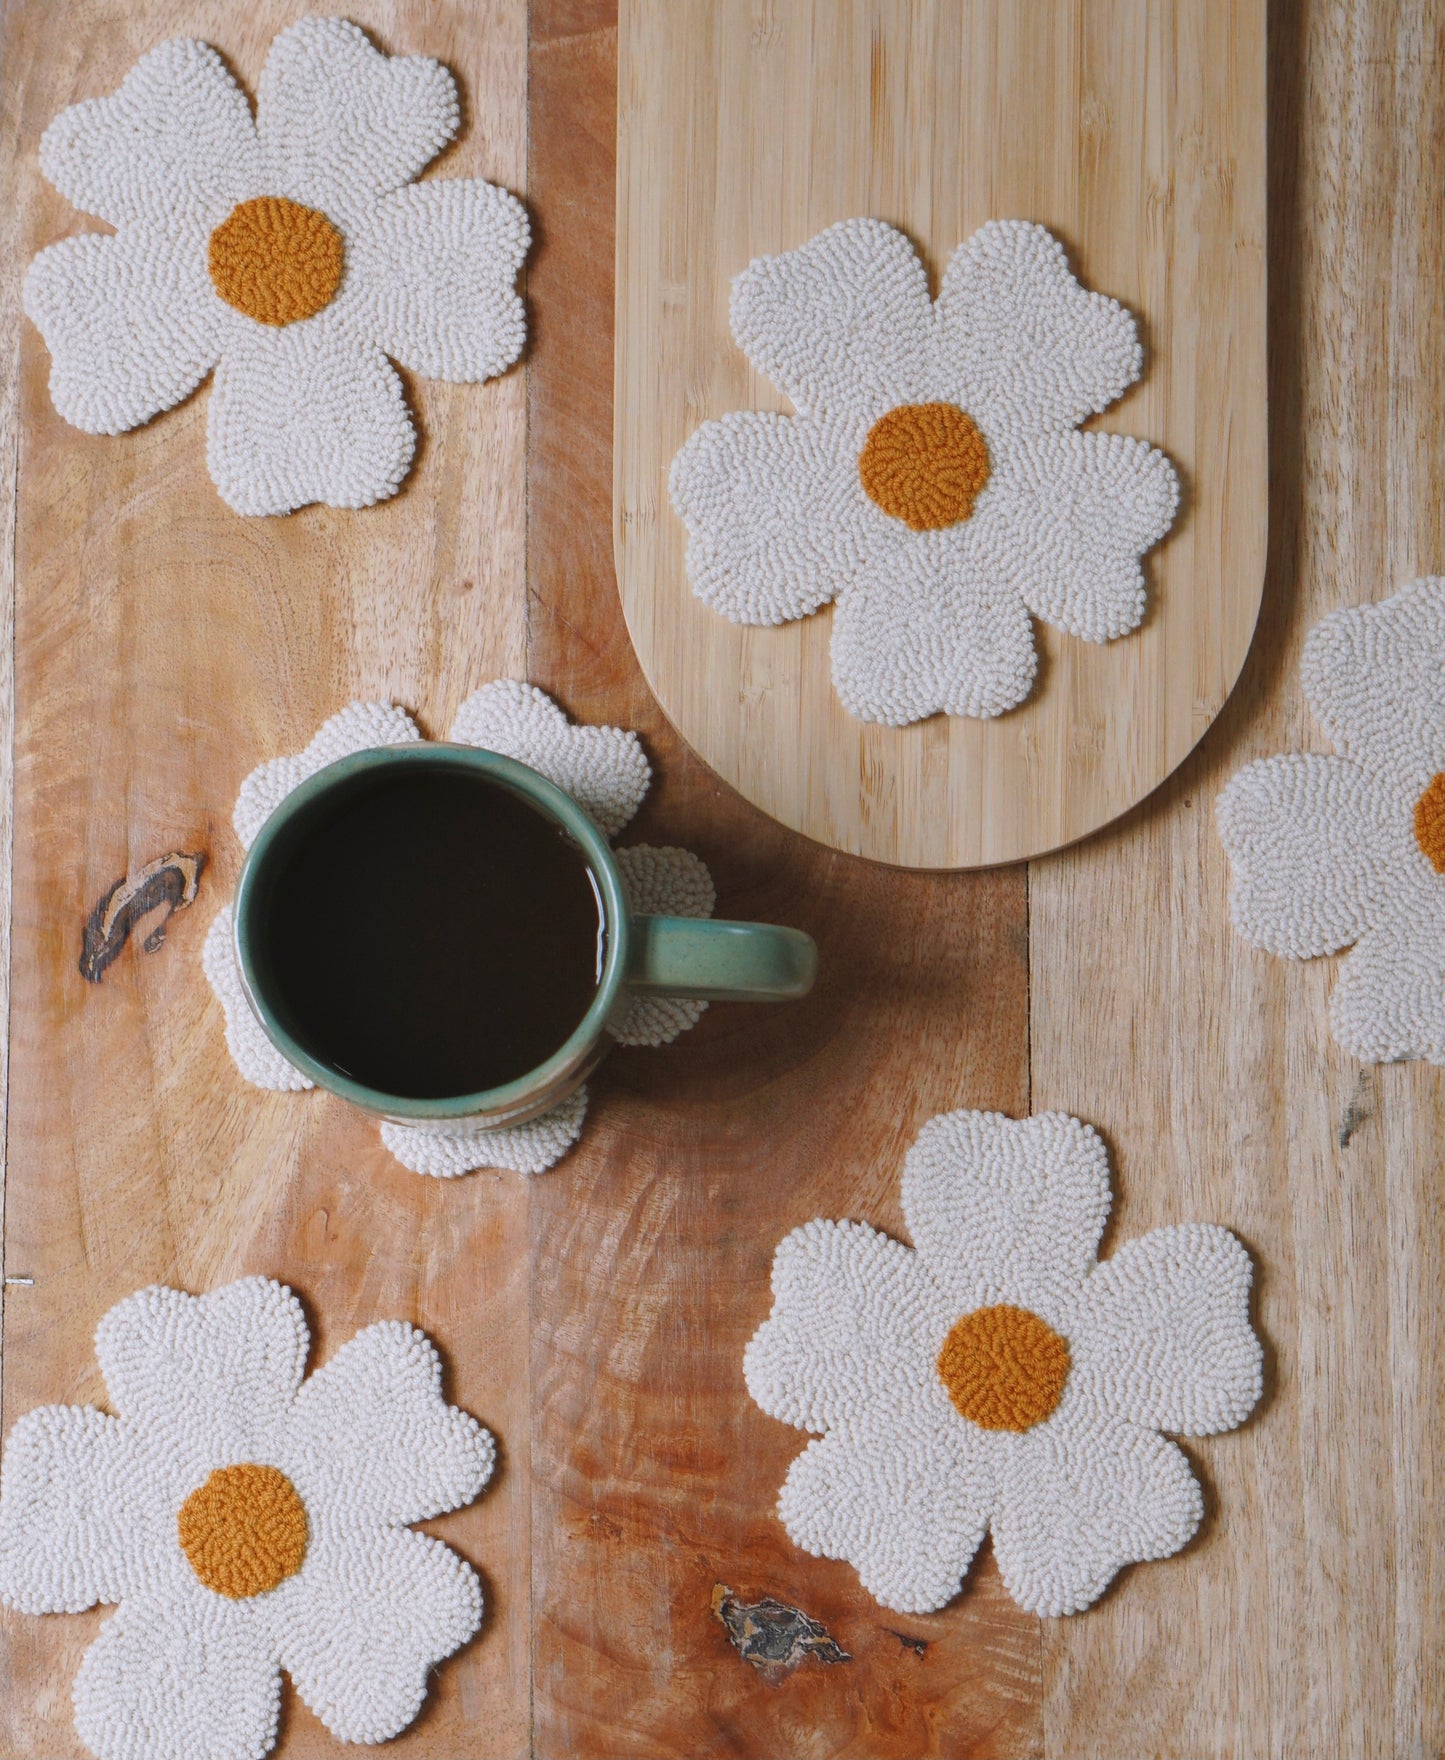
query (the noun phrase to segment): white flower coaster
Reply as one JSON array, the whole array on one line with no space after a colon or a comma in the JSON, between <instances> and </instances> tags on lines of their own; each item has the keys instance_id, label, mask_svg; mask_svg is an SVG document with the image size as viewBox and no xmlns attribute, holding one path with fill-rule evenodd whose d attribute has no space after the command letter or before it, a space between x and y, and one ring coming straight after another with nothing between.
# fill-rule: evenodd
<instances>
[{"instance_id":1,"label":"white flower coaster","mask_svg":"<svg viewBox=\"0 0 1445 1760\"><path fill-rule=\"evenodd\" d=\"M89 1407L51 1405L29 1412L11 1430L0 1478L0 1603L26 1613L78 1612L100 1603L120 1603L84 1657L74 1685L75 1727L98 1760L257 1760L276 1742L282 1668L329 1731L342 1741L375 1743L399 1734L420 1711L430 1671L474 1635L482 1620L482 1591L474 1569L442 1542L409 1528L477 1498L494 1468L494 1438L473 1418L442 1400L440 1359L426 1336L404 1321L366 1327L304 1382L310 1338L299 1301L279 1282L252 1276L197 1298L157 1285L121 1301L98 1325L95 1351L117 1416Z\"/></svg>"},{"instance_id":2,"label":"white flower coaster","mask_svg":"<svg viewBox=\"0 0 1445 1760\"><path fill-rule=\"evenodd\" d=\"M356 26L341 19L306 17L274 39L260 81L256 117L216 51L198 40L172 39L144 56L113 95L69 107L45 131L39 157L46 176L75 206L116 228L69 238L39 253L24 280L24 306L52 353L51 396L60 415L90 434L120 434L180 402L215 368L208 418L208 467L222 497L239 514L283 514L311 502L358 509L394 495L412 463L416 437L392 358L421 376L476 383L503 372L522 352L526 320L513 284L530 242L526 211L512 195L478 178L411 182L458 132L459 105L453 76L432 58L384 56Z\"/></svg>"},{"instance_id":3,"label":"white flower coaster","mask_svg":"<svg viewBox=\"0 0 1445 1760\"><path fill-rule=\"evenodd\" d=\"M1380 602L1339 611L1321 620L1308 637L1301 670L1307 701L1340 755L1290 754L1255 762L1236 775L1217 800L1218 826L1232 865L1231 913L1238 933L1268 952L1301 959L1332 954L1354 944L1331 994L1330 1013L1334 1036L1346 1050L1368 1063L1420 1058L1445 1065L1445 579L1431 576Z\"/></svg>"},{"instance_id":4,"label":"white flower coaster","mask_svg":"<svg viewBox=\"0 0 1445 1760\"><path fill-rule=\"evenodd\" d=\"M831 646L834 687L850 714L897 726L939 713L992 718L1025 700L1037 671L1030 613L1088 641L1107 641L1138 627L1146 604L1140 557L1168 531L1178 504L1178 481L1166 456L1135 438L1075 431L1086 417L1108 408L1141 373L1142 353L1134 320L1116 301L1085 291L1070 273L1062 246L1042 227L1018 221L989 222L953 253L935 304L923 266L906 236L879 220L855 219L832 226L800 249L756 261L733 282L731 329L750 362L790 396L797 416L738 411L703 426L678 453L671 471L671 499L688 528L687 567L696 594L735 623L770 625L803 617L836 600Z\"/></svg>"},{"instance_id":5,"label":"white flower coaster","mask_svg":"<svg viewBox=\"0 0 1445 1760\"><path fill-rule=\"evenodd\" d=\"M931 1119L905 1159L901 1193L912 1249L860 1223L816 1220L786 1236L774 1256L772 1313L748 1345L743 1369L751 1396L769 1415L822 1436L793 1461L778 1504L788 1535L810 1554L849 1561L877 1600L898 1612L933 1612L954 1597L987 1530L1008 1592L1026 1610L1051 1617L1087 1608L1126 1563L1172 1555L1196 1532L1204 1503L1185 1455L1159 1431L1205 1436L1238 1426L1262 1393L1262 1351L1249 1323L1250 1257L1225 1228L1197 1224L1153 1230L1100 1263L1096 1251L1111 1201L1107 1152L1092 1128L1060 1112L1016 1121L995 1113L959 1111Z\"/></svg>"},{"instance_id":6,"label":"white flower coaster","mask_svg":"<svg viewBox=\"0 0 1445 1760\"><path fill-rule=\"evenodd\" d=\"M611 727L575 726L543 691L519 680L495 680L462 703L448 740L491 750L530 765L569 794L611 839L632 820L648 790L652 773L637 734ZM585 1087L544 1116L519 1126L487 1129L463 1125L443 1133L391 1123L381 1125L382 1140L393 1155L412 1171L448 1178L487 1166L532 1175L552 1167L575 1144L585 1119ZM237 835L247 849L281 800L307 778L351 752L421 739L407 712L390 704L357 702L330 718L303 752L261 765L242 784L233 816ZM203 948L204 970L225 1014L227 1043L241 1076L258 1087L289 1092L314 1086L272 1046L247 1004L235 960L231 910L225 906L212 924ZM711 917L716 903L711 875L699 857L683 849L640 845L614 851L630 903L641 914ZM638 996L610 1032L618 1044L656 1047L670 1042L701 1018L706 1002Z\"/></svg>"}]
</instances>

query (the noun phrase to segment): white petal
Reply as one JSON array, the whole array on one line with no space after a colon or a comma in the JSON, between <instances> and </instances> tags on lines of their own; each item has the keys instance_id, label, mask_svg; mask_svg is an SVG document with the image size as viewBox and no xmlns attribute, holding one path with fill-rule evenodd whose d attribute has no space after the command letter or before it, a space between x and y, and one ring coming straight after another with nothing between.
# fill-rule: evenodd
<instances>
[{"instance_id":1,"label":"white petal","mask_svg":"<svg viewBox=\"0 0 1445 1760\"><path fill-rule=\"evenodd\" d=\"M259 82L257 127L273 192L325 211L351 231L360 227L381 197L411 181L454 136L460 119L454 80L445 67L425 56L390 57L377 50L360 28L343 19L306 17L274 39Z\"/></svg>"},{"instance_id":2,"label":"white petal","mask_svg":"<svg viewBox=\"0 0 1445 1760\"><path fill-rule=\"evenodd\" d=\"M306 1382L295 1399L278 1463L298 1488L307 1507L328 1530L421 1521L472 1502L491 1475L496 1450L492 1436L470 1415L445 1403L441 1395L441 1362L428 1336L402 1321L385 1321L364 1328Z\"/></svg>"},{"instance_id":3,"label":"white petal","mask_svg":"<svg viewBox=\"0 0 1445 1760\"><path fill-rule=\"evenodd\" d=\"M75 105L58 114L42 136L39 157L43 173L75 206L120 228L140 222L172 236L210 231L237 202L259 193L260 155L247 100L215 50L201 41L179 38L161 44L140 59L114 94Z\"/></svg>"},{"instance_id":4,"label":"white petal","mask_svg":"<svg viewBox=\"0 0 1445 1760\"><path fill-rule=\"evenodd\" d=\"M895 1409L901 1401L934 1410L942 1423L949 1417L948 1401L933 1365L948 1320L913 1251L862 1223L817 1219L788 1234L776 1249L772 1270L773 1310L745 1349L744 1374L751 1397L767 1414L817 1433L867 1410Z\"/></svg>"},{"instance_id":5,"label":"white petal","mask_svg":"<svg viewBox=\"0 0 1445 1760\"><path fill-rule=\"evenodd\" d=\"M1238 773L1219 796L1216 811L1220 834L1232 866L1230 906L1234 926L1249 942L1272 953L1302 958L1332 953L1357 940L1392 907L1436 879L1414 841L1412 804L1353 760L1318 754L1289 754L1250 764Z\"/></svg>"},{"instance_id":6,"label":"white petal","mask_svg":"<svg viewBox=\"0 0 1445 1760\"><path fill-rule=\"evenodd\" d=\"M825 410L869 423L893 406L926 396L932 360L933 317L925 270L906 236L875 219L854 219L835 224L800 248L772 257L760 257L734 279L731 300L731 331L753 365L784 391L801 412Z\"/></svg>"},{"instance_id":7,"label":"white petal","mask_svg":"<svg viewBox=\"0 0 1445 1760\"><path fill-rule=\"evenodd\" d=\"M28 1412L14 1425L6 1445L0 1488L0 1603L28 1613L81 1611L99 1602L115 1602L152 1582L157 1574L153 1561L157 1549L174 1541L174 1515L147 1498L125 1425L93 1408L50 1406Z\"/></svg>"},{"instance_id":8,"label":"white petal","mask_svg":"<svg viewBox=\"0 0 1445 1760\"><path fill-rule=\"evenodd\" d=\"M419 741L420 733L406 711L388 702L357 702L351 703L328 719L302 752L266 762L247 775L240 788L232 820L241 843L248 849L263 825L283 799L309 777L354 752Z\"/></svg>"},{"instance_id":9,"label":"white petal","mask_svg":"<svg viewBox=\"0 0 1445 1760\"><path fill-rule=\"evenodd\" d=\"M519 357L525 338L525 313L513 284L531 241L526 209L509 193L479 179L450 179L407 187L384 198L363 228L348 243L349 270L366 301L373 335L387 354L423 376L454 382L480 382L502 372Z\"/></svg>"},{"instance_id":10,"label":"white petal","mask_svg":"<svg viewBox=\"0 0 1445 1760\"><path fill-rule=\"evenodd\" d=\"M633 818L649 787L651 771L637 734L613 727L575 726L545 692L520 680L502 679L481 688L461 705L448 737L451 741L483 748L517 760L538 771L571 796L610 838Z\"/></svg>"},{"instance_id":11,"label":"white petal","mask_svg":"<svg viewBox=\"0 0 1445 1760\"><path fill-rule=\"evenodd\" d=\"M710 872L698 856L681 848L641 846L614 851L630 906L640 914L706 918L713 914L716 895ZM685 1030L695 1025L709 1004L693 999L636 995L623 1019L609 1027L610 1034L622 1045L654 1047L669 1043Z\"/></svg>"},{"instance_id":12,"label":"white petal","mask_svg":"<svg viewBox=\"0 0 1445 1760\"><path fill-rule=\"evenodd\" d=\"M1249 1322L1252 1264L1246 1249L1230 1232L1218 1226L1197 1224L1156 1230L1130 1242L1094 1270L1084 1288L1079 1320L1070 1337L1070 1380L1089 1390L1097 1407L1144 1425L1194 1437L1232 1429L1246 1419L1262 1393L1262 1350Z\"/></svg>"},{"instance_id":13,"label":"white petal","mask_svg":"<svg viewBox=\"0 0 1445 1760\"><path fill-rule=\"evenodd\" d=\"M857 468L858 442L842 425L763 412L735 412L700 427L675 456L669 478L671 501L690 532L685 565L695 593L714 609L738 624L772 625L807 616L832 599L857 574L869 555L870 516Z\"/></svg>"},{"instance_id":14,"label":"white petal","mask_svg":"<svg viewBox=\"0 0 1445 1760\"><path fill-rule=\"evenodd\" d=\"M893 522L873 535L872 553L838 598L831 639L832 681L847 711L861 720L899 726L940 713L986 717L999 715L1024 700L1032 686L1037 664L1029 616L1015 588L976 555L976 540L962 527L920 536Z\"/></svg>"},{"instance_id":15,"label":"white petal","mask_svg":"<svg viewBox=\"0 0 1445 1760\"><path fill-rule=\"evenodd\" d=\"M535 1175L555 1165L577 1141L586 1115L587 1091L584 1085L545 1114L524 1124L487 1129L461 1128L453 1133L440 1133L390 1122L381 1125L382 1143L409 1170L439 1178L454 1178L484 1167Z\"/></svg>"},{"instance_id":16,"label":"white petal","mask_svg":"<svg viewBox=\"0 0 1445 1760\"><path fill-rule=\"evenodd\" d=\"M706 918L712 916L717 898L708 866L693 852L677 847L638 845L614 851L631 909L643 914Z\"/></svg>"},{"instance_id":17,"label":"white petal","mask_svg":"<svg viewBox=\"0 0 1445 1760\"><path fill-rule=\"evenodd\" d=\"M60 416L85 432L117 435L180 403L215 365L221 344L216 299L205 278L201 250L192 239L176 242L150 229L136 229L122 237L83 235L56 243L33 260L25 278L23 297L26 312L39 330L51 355L50 395Z\"/></svg>"},{"instance_id":18,"label":"white petal","mask_svg":"<svg viewBox=\"0 0 1445 1760\"><path fill-rule=\"evenodd\" d=\"M199 1484L215 1466L266 1458L301 1380L310 1339L300 1304L287 1287L261 1276L236 1281L199 1298L160 1285L146 1288L109 1310L96 1329L96 1354L114 1405L151 1453L165 1453L178 1475Z\"/></svg>"},{"instance_id":19,"label":"white petal","mask_svg":"<svg viewBox=\"0 0 1445 1760\"><path fill-rule=\"evenodd\" d=\"M1016 1121L997 1113L964 1110L937 1116L924 1127L905 1160L901 1197L909 1232L934 1280L950 1295L959 1313L999 1302L1015 1302L1050 1316L1071 1314L1081 1280L1091 1271L1110 1202L1108 1154L1093 1128L1059 1111Z\"/></svg>"},{"instance_id":20,"label":"white petal","mask_svg":"<svg viewBox=\"0 0 1445 1760\"><path fill-rule=\"evenodd\" d=\"M1005 1586L1022 1609L1048 1618L1078 1612L1097 1599L1123 1564L1173 1555L1194 1535L1202 1515L1203 1497L1186 1458L1173 1443L1149 1430L1075 1406L1069 1421L1063 1416L1070 1403L1069 1395L1054 1418L1018 1438L1000 1472L998 1502L992 1525L995 1554Z\"/></svg>"},{"instance_id":21,"label":"white petal","mask_svg":"<svg viewBox=\"0 0 1445 1760\"><path fill-rule=\"evenodd\" d=\"M287 1060L273 1044L252 1011L244 991L235 954L232 910L228 904L219 911L203 943L202 965L209 984L224 1012L226 1044L242 1078L256 1087L272 1091L298 1092L311 1089L315 1084Z\"/></svg>"},{"instance_id":22,"label":"white petal","mask_svg":"<svg viewBox=\"0 0 1445 1760\"><path fill-rule=\"evenodd\" d=\"M1035 615L1077 637L1096 642L1113 639L1137 627L1145 612L1145 582L1139 558L1167 532L1177 510L1179 491L1174 469L1164 454L1138 440L1115 434L1031 435L1009 447L989 488L987 535L998 545L1000 567Z\"/></svg>"},{"instance_id":23,"label":"white petal","mask_svg":"<svg viewBox=\"0 0 1445 1760\"><path fill-rule=\"evenodd\" d=\"M424 1700L429 1671L468 1640L481 1625L482 1597L478 1578L470 1566L442 1542L413 1532L382 1530L359 1543L355 1536L342 1543L319 1542L302 1573L280 1586L268 1615L280 1642L281 1661L301 1697L334 1736L344 1741L378 1742L396 1735L414 1719Z\"/></svg>"},{"instance_id":24,"label":"white petal","mask_svg":"<svg viewBox=\"0 0 1445 1760\"><path fill-rule=\"evenodd\" d=\"M991 1439L957 1421L941 1424L916 1411L867 1415L813 1443L793 1462L779 1499L779 1514L793 1542L815 1556L847 1560L856 1568L864 1587L884 1606L904 1614L933 1612L955 1597L988 1525L996 1493L996 1453Z\"/></svg>"},{"instance_id":25,"label":"white petal","mask_svg":"<svg viewBox=\"0 0 1445 1760\"><path fill-rule=\"evenodd\" d=\"M79 1735L98 1760L259 1760L275 1743L279 1715L280 1678L266 1628L247 1605L199 1591L178 1599L128 1599L104 1625L83 1659L74 1686L75 1721Z\"/></svg>"},{"instance_id":26,"label":"white petal","mask_svg":"<svg viewBox=\"0 0 1445 1760\"><path fill-rule=\"evenodd\" d=\"M1336 1040L1353 1055L1371 1063L1420 1058L1445 1066L1445 879L1413 898L1407 911L1394 911L1367 932L1344 961L1330 999L1331 1022Z\"/></svg>"},{"instance_id":27,"label":"white petal","mask_svg":"<svg viewBox=\"0 0 1445 1760\"><path fill-rule=\"evenodd\" d=\"M956 399L990 432L1069 431L1087 416L1107 408L1139 375L1143 359L1134 318L1114 300L1082 288L1070 271L1063 246L1042 226L1020 221L993 221L982 227L955 251L944 275L937 307L939 360L944 382L956 386Z\"/></svg>"},{"instance_id":28,"label":"white petal","mask_svg":"<svg viewBox=\"0 0 1445 1760\"><path fill-rule=\"evenodd\" d=\"M399 378L379 347L356 337L341 317L328 310L309 320L274 329L247 322L233 327L217 372L208 410L208 466L222 498L239 514L283 514L314 502L350 509L370 506L395 494L407 474L415 448L415 434Z\"/></svg>"},{"instance_id":29,"label":"white petal","mask_svg":"<svg viewBox=\"0 0 1445 1760\"><path fill-rule=\"evenodd\" d=\"M1419 580L1384 601L1337 611L1314 627L1303 651L1302 677L1309 702L1332 741L1345 754L1358 758L1366 769L1387 775L1414 800L1434 775L1445 769L1445 577Z\"/></svg>"}]
</instances>

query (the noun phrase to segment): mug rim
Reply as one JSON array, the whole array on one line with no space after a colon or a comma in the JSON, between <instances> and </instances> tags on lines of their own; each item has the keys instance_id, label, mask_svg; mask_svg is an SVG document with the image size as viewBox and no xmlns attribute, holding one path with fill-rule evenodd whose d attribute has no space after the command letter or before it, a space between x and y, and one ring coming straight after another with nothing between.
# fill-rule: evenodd
<instances>
[{"instance_id":1,"label":"mug rim","mask_svg":"<svg viewBox=\"0 0 1445 1760\"><path fill-rule=\"evenodd\" d=\"M233 897L233 935L239 975L248 1006L276 1049L315 1083L372 1113L405 1121L449 1121L496 1115L499 1123L520 1120L531 1102L574 1075L583 1076L617 1000L628 967L630 911L615 858L601 830L570 795L530 765L483 748L440 741L419 741L352 752L316 772L283 797L263 824L246 853ZM602 977L590 1007L565 1041L548 1059L508 1083L462 1095L427 1098L394 1095L354 1079L317 1058L295 1039L266 1000L258 978L251 916L268 860L295 819L338 786L358 776L400 767L480 772L560 826L581 848L598 881L604 914L605 951Z\"/></svg>"}]
</instances>

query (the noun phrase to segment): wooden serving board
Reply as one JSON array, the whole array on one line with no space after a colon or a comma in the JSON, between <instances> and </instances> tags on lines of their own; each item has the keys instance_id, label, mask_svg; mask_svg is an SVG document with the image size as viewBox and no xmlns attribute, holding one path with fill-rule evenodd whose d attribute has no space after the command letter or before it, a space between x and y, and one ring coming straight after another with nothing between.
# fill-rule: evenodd
<instances>
[{"instance_id":1,"label":"wooden serving board","mask_svg":"<svg viewBox=\"0 0 1445 1760\"><path fill-rule=\"evenodd\" d=\"M1016 860L1063 846L1115 818L1159 785L1203 736L1233 686L1251 639L1261 594L1266 545L1265 224L1265 6L1258 0L758 0L622 0L620 16L615 505L616 556L626 619L648 681L684 738L742 795L784 823L835 848L910 867L967 867ZM830 610L779 629L740 629L694 597L684 571L685 529L666 497L671 458L698 424L733 409L790 407L730 340L729 283L757 255L798 247L827 225L853 215L875 215L907 230L936 280L956 245L990 217L1033 218L1059 235L1083 284L1118 298L1138 315L1146 345L1145 378L1097 424L1160 444L1179 467L1185 498L1174 530L1146 564L1151 606L1139 632L1100 646L1037 625L1040 677L1026 705L992 722L940 717L899 730L854 721L835 697L829 671Z\"/></svg>"}]
</instances>

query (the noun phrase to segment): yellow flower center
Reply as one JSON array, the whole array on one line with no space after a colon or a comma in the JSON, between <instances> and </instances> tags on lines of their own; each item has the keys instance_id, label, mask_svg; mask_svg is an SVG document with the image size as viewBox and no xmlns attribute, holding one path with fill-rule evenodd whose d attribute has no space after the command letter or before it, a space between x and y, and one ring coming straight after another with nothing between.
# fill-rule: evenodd
<instances>
[{"instance_id":1,"label":"yellow flower center","mask_svg":"<svg viewBox=\"0 0 1445 1760\"><path fill-rule=\"evenodd\" d=\"M1414 810L1414 826L1417 843L1437 874L1445 874L1445 771L1436 774L1418 800Z\"/></svg>"},{"instance_id":2,"label":"yellow flower center","mask_svg":"<svg viewBox=\"0 0 1445 1760\"><path fill-rule=\"evenodd\" d=\"M342 280L344 251L341 233L324 214L283 197L266 196L244 201L212 232L209 243L209 272L217 292L226 302L257 322L279 327L310 317L329 305Z\"/></svg>"},{"instance_id":3,"label":"yellow flower center","mask_svg":"<svg viewBox=\"0 0 1445 1760\"><path fill-rule=\"evenodd\" d=\"M860 479L867 494L883 511L917 531L940 529L971 517L976 499L988 482L991 468L986 439L969 415L951 402L899 405L885 414L872 425L859 460Z\"/></svg>"},{"instance_id":4,"label":"yellow flower center","mask_svg":"<svg viewBox=\"0 0 1445 1760\"><path fill-rule=\"evenodd\" d=\"M198 1579L210 1589L234 1600L267 1593L301 1568L306 1552L308 1533L306 1511L290 1479L273 1466L241 1464L215 1470L184 1502L178 1514L179 1543Z\"/></svg>"},{"instance_id":5,"label":"yellow flower center","mask_svg":"<svg viewBox=\"0 0 1445 1760\"><path fill-rule=\"evenodd\" d=\"M1058 1406L1071 1365L1068 1343L1033 1312L1006 1303L974 1310L954 1323L937 1358L937 1371L958 1413L984 1429L1023 1432L1048 1418Z\"/></svg>"}]
</instances>

